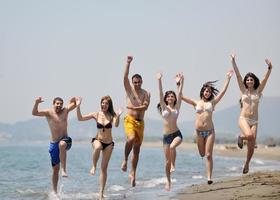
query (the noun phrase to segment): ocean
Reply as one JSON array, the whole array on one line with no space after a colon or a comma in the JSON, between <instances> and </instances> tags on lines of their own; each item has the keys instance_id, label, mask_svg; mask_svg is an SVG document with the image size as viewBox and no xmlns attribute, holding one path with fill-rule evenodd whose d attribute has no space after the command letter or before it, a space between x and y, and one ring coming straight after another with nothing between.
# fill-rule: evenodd
<instances>
[{"instance_id":1,"label":"ocean","mask_svg":"<svg viewBox=\"0 0 280 200\"><path fill-rule=\"evenodd\" d=\"M108 168L108 176L105 191L105 198L117 200L122 199L142 200L145 199L158 199L162 200L175 199L176 192L185 187L193 184L206 183L205 168L205 159L201 159L197 151L182 149L177 149L176 170L172 175L172 187L170 193L164 190L165 181L164 160L163 149L158 147L142 147L138 165L136 187L132 188L129 181L128 172L122 172L120 168L123 157L123 152L124 148L123 143L116 143ZM51 192L51 175L52 173L48 150L48 142L24 143L20 144L6 143L0 143L0 200L7 200L18 199L23 200L37 200L58 199ZM74 143L67 155L67 171L69 178L59 178L59 199L73 199L81 200L85 199L98 199L99 183L99 168L102 156L99 160L97 170L95 176L88 175L92 164L92 151L91 144L78 144ZM244 158L222 157L214 155L213 181L221 179L241 175L243 162ZM279 162L266 160L255 159L253 157L250 168L250 172L262 170L270 170L279 169ZM130 162L127 169L130 170Z\"/></svg>"}]
</instances>

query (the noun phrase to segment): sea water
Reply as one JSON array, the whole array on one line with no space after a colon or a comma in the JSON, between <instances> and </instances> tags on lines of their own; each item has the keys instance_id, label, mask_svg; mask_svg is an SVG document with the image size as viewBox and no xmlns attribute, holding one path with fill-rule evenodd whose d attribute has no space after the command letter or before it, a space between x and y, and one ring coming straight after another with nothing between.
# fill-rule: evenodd
<instances>
[{"instance_id":1,"label":"sea water","mask_svg":"<svg viewBox=\"0 0 280 200\"><path fill-rule=\"evenodd\" d=\"M48 141L41 143L10 144L5 143L0 145L0 200L20 199L25 200L42 199L98 199L99 183L99 171L102 158L102 153L101 153L95 176L88 175L92 164L92 148L90 143L86 144L74 144L67 155L67 168L68 178L59 177L58 191L58 195L51 194L51 176L52 172L48 149ZM129 177L127 172L122 172L120 168L123 157L124 146L123 143L115 144L115 146L109 164L107 182L105 190L105 195L106 199L131 199L135 200L152 199L169 199L176 194L177 191L185 187L193 184L206 183L207 179L205 175L205 158L203 159L199 156L198 152L193 150L177 149L176 167L176 171L172 173L172 187L170 193L164 190L166 180L164 166L165 160L162 148L156 147L142 147L139 159L136 178L136 188L131 188ZM214 155L213 181L228 177L241 175L244 158L223 157ZM261 170L273 170L279 168L279 162L275 161L262 160L253 158L250 167L250 172ZM128 172L130 167L130 161L128 164Z\"/></svg>"}]
</instances>

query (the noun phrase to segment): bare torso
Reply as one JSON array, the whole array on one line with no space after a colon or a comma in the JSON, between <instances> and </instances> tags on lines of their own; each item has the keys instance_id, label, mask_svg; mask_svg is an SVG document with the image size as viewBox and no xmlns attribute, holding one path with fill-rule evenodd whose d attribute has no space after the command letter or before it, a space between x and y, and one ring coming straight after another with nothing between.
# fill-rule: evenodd
<instances>
[{"instance_id":1,"label":"bare torso","mask_svg":"<svg viewBox=\"0 0 280 200\"><path fill-rule=\"evenodd\" d=\"M241 98L242 106L240 117L241 116L245 118L253 119L254 120L258 120L258 110L259 100L261 96L262 95L257 92L258 91L254 91L250 93L247 91L246 91L242 94Z\"/></svg>"},{"instance_id":2,"label":"bare torso","mask_svg":"<svg viewBox=\"0 0 280 200\"><path fill-rule=\"evenodd\" d=\"M99 128L97 131L96 139L97 139L105 143L111 143L113 141L112 134L112 128ZM113 123L113 121L110 117L106 115L102 112L99 112L97 116L96 122L101 124L105 126L106 125L109 123Z\"/></svg>"},{"instance_id":3,"label":"bare torso","mask_svg":"<svg viewBox=\"0 0 280 200\"><path fill-rule=\"evenodd\" d=\"M136 119L140 119L142 120L144 118L145 110L138 110L128 108L130 107L135 107L142 106L145 101L148 101L148 93L144 89L140 89L137 93L136 91L132 89L131 92L127 92L127 96L126 98L128 110L127 108L127 114L135 118Z\"/></svg>"},{"instance_id":4,"label":"bare torso","mask_svg":"<svg viewBox=\"0 0 280 200\"><path fill-rule=\"evenodd\" d=\"M60 140L62 138L68 135L67 129L67 125L68 111L64 108L60 113L56 113L52 108L49 112L49 114L50 115L46 116L51 133L51 141L56 142Z\"/></svg>"},{"instance_id":5,"label":"bare torso","mask_svg":"<svg viewBox=\"0 0 280 200\"><path fill-rule=\"evenodd\" d=\"M201 107L203 109L199 112L196 112L195 125L196 130L207 131L205 130L210 130L214 129L214 125L212 120L213 106L211 111L211 109L207 110L204 109L211 104L213 103L209 102L205 102L201 100L197 102L197 106Z\"/></svg>"}]
</instances>

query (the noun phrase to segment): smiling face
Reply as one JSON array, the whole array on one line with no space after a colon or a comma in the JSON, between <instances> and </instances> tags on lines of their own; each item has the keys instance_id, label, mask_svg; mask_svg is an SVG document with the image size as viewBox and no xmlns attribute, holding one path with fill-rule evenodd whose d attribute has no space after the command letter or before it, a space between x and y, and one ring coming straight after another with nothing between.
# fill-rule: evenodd
<instances>
[{"instance_id":1,"label":"smiling face","mask_svg":"<svg viewBox=\"0 0 280 200\"><path fill-rule=\"evenodd\" d=\"M135 90L137 90L141 89L142 81L142 79L137 77L135 77L132 79L132 83L133 85Z\"/></svg>"},{"instance_id":2,"label":"smiling face","mask_svg":"<svg viewBox=\"0 0 280 200\"><path fill-rule=\"evenodd\" d=\"M255 82L254 78L249 76L246 80L245 85L246 83L247 88L248 88L251 89L249 88L254 88Z\"/></svg>"},{"instance_id":3,"label":"smiling face","mask_svg":"<svg viewBox=\"0 0 280 200\"><path fill-rule=\"evenodd\" d=\"M107 99L103 99L101 103L101 109L103 112L107 112L109 107L109 103Z\"/></svg>"},{"instance_id":4,"label":"smiling face","mask_svg":"<svg viewBox=\"0 0 280 200\"><path fill-rule=\"evenodd\" d=\"M174 91L167 91L165 94L164 100L167 106L168 105L172 106L176 105L177 100L176 95Z\"/></svg>"},{"instance_id":5,"label":"smiling face","mask_svg":"<svg viewBox=\"0 0 280 200\"><path fill-rule=\"evenodd\" d=\"M203 95L203 96L207 101L209 99L212 94L212 90L208 87L204 90Z\"/></svg>"},{"instance_id":6,"label":"smiling face","mask_svg":"<svg viewBox=\"0 0 280 200\"><path fill-rule=\"evenodd\" d=\"M55 100L53 104L55 112L58 113L60 113L63 109L63 101L59 100Z\"/></svg>"}]
</instances>

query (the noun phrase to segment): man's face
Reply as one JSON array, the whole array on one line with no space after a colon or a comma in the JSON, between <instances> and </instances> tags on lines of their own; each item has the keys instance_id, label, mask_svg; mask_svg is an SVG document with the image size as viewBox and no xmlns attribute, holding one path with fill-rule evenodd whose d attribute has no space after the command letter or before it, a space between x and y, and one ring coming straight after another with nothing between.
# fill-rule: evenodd
<instances>
[{"instance_id":1,"label":"man's face","mask_svg":"<svg viewBox=\"0 0 280 200\"><path fill-rule=\"evenodd\" d=\"M63 106L63 102L58 100L56 100L54 104L54 109L56 113L58 113L62 111Z\"/></svg>"},{"instance_id":2,"label":"man's face","mask_svg":"<svg viewBox=\"0 0 280 200\"><path fill-rule=\"evenodd\" d=\"M134 77L132 81L134 88L134 89L138 90L136 89L141 89L142 81L142 79L140 78Z\"/></svg>"}]
</instances>

